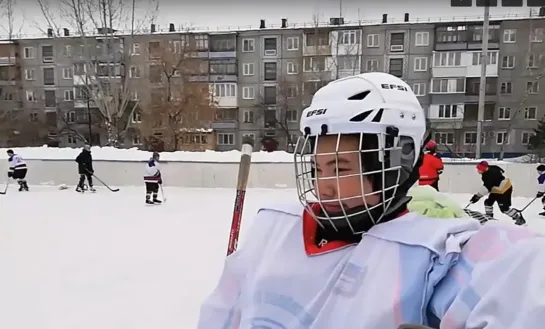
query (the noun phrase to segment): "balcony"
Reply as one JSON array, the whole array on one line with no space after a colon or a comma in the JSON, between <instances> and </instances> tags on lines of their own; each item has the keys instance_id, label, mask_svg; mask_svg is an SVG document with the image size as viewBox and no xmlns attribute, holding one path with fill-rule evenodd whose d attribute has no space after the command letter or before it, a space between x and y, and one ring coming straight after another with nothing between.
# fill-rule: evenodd
<instances>
[{"instance_id":1,"label":"balcony","mask_svg":"<svg viewBox=\"0 0 545 329\"><path fill-rule=\"evenodd\" d=\"M434 51L432 59L432 77L439 77L449 78L454 77L479 77L481 72L481 52L458 52L454 51L444 52L440 52ZM486 70L487 77L498 77L498 51L493 51L488 53L488 62Z\"/></svg>"},{"instance_id":2,"label":"balcony","mask_svg":"<svg viewBox=\"0 0 545 329\"><path fill-rule=\"evenodd\" d=\"M462 123L464 119L464 104L432 104L429 108L428 119L432 127L438 129L458 129L462 128Z\"/></svg>"},{"instance_id":3,"label":"balcony","mask_svg":"<svg viewBox=\"0 0 545 329\"><path fill-rule=\"evenodd\" d=\"M436 34L435 45L435 50L439 51L452 50L475 50L482 49L482 26L477 24L450 24L436 27L435 36ZM500 25L492 23L489 28L489 40L488 49L499 49L500 35Z\"/></svg>"},{"instance_id":4,"label":"balcony","mask_svg":"<svg viewBox=\"0 0 545 329\"><path fill-rule=\"evenodd\" d=\"M468 128L477 128L478 112L478 104L474 103L465 103L464 106L464 112L463 127ZM484 116L484 121L488 121L488 125L492 125L492 121L494 117L495 103L485 103ZM487 125L487 123L484 124Z\"/></svg>"},{"instance_id":5,"label":"balcony","mask_svg":"<svg viewBox=\"0 0 545 329\"><path fill-rule=\"evenodd\" d=\"M319 30L317 31L309 32L305 32L303 38L303 56L332 55L331 38L329 30Z\"/></svg>"},{"instance_id":6,"label":"balcony","mask_svg":"<svg viewBox=\"0 0 545 329\"><path fill-rule=\"evenodd\" d=\"M14 57L0 57L0 66L11 66L16 64L16 58Z\"/></svg>"},{"instance_id":7,"label":"balcony","mask_svg":"<svg viewBox=\"0 0 545 329\"><path fill-rule=\"evenodd\" d=\"M208 54L209 58L236 58L236 34L223 34L219 35L209 35L209 44L210 46Z\"/></svg>"},{"instance_id":8,"label":"balcony","mask_svg":"<svg viewBox=\"0 0 545 329\"><path fill-rule=\"evenodd\" d=\"M466 78L466 103L473 103L478 102L479 98L480 88L480 78ZM495 102L497 97L498 79L494 77L486 78L485 98L485 102L489 102L491 103Z\"/></svg>"},{"instance_id":9,"label":"balcony","mask_svg":"<svg viewBox=\"0 0 545 329\"><path fill-rule=\"evenodd\" d=\"M214 106L221 108L234 108L238 107L237 96L237 83L214 83L209 85L212 92L211 98Z\"/></svg>"},{"instance_id":10,"label":"balcony","mask_svg":"<svg viewBox=\"0 0 545 329\"><path fill-rule=\"evenodd\" d=\"M231 59L211 59L209 66L210 82L237 82L238 77L237 74L237 62L235 58Z\"/></svg>"},{"instance_id":11,"label":"balcony","mask_svg":"<svg viewBox=\"0 0 545 329\"><path fill-rule=\"evenodd\" d=\"M216 109L215 120L211 124L211 128L215 130L228 129L238 129L238 108L226 108L224 109Z\"/></svg>"}]
</instances>

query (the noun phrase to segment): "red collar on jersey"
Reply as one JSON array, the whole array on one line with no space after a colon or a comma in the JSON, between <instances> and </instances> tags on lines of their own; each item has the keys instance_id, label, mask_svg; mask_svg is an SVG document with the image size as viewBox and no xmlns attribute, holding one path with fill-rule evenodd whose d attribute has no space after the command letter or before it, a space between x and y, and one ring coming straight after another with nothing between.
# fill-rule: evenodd
<instances>
[{"instance_id":1,"label":"red collar on jersey","mask_svg":"<svg viewBox=\"0 0 545 329\"><path fill-rule=\"evenodd\" d=\"M316 221L306 208L303 214L302 222L303 232L303 240L305 251L308 256L314 256L342 249L350 245L354 245L358 243L339 240L327 241L327 243L320 245L316 243L316 237L319 227ZM320 211L320 207L318 203L311 204L312 211L316 214ZM396 217L402 216L408 213L408 210L404 210L397 215Z\"/></svg>"}]
</instances>

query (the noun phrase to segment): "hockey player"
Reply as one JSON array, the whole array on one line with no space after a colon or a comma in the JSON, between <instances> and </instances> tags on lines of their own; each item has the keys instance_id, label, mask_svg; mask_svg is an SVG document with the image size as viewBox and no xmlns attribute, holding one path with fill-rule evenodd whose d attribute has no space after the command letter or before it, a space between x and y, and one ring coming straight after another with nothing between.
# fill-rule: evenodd
<instances>
[{"instance_id":1,"label":"hockey player","mask_svg":"<svg viewBox=\"0 0 545 329\"><path fill-rule=\"evenodd\" d=\"M160 156L158 152L153 152L152 156L149 160L146 165L146 169L144 177L144 181L146 186L146 204L161 204L162 202L158 198L159 185L162 184L162 180L161 173L159 167L159 162Z\"/></svg>"},{"instance_id":2,"label":"hockey player","mask_svg":"<svg viewBox=\"0 0 545 329\"><path fill-rule=\"evenodd\" d=\"M27 166L25 162L20 155L16 154L12 149L7 150L9 166L8 177L15 179L19 185L19 191L29 191L29 188L26 179L27 170Z\"/></svg>"},{"instance_id":3,"label":"hockey player","mask_svg":"<svg viewBox=\"0 0 545 329\"><path fill-rule=\"evenodd\" d=\"M82 150L81 153L77 156L75 160L78 164L78 171L80 176L78 184L76 190L78 192L83 192L85 189L85 179L87 178L88 185L90 191L94 192L96 191L93 186L93 180L92 175L94 174L93 163L91 152L91 148L90 145L85 145Z\"/></svg>"},{"instance_id":4,"label":"hockey player","mask_svg":"<svg viewBox=\"0 0 545 329\"><path fill-rule=\"evenodd\" d=\"M430 218L407 211L407 191L417 181L426 127L425 115L415 95L404 81L389 74L376 72L362 74L333 81L316 92L309 107L303 111L300 125L302 134L294 154L299 204L262 205L245 236L241 248L227 257L217 286L201 307L198 329L222 328L237 329L262 328L309 329L327 329L396 328L403 323L421 324L444 328L522 328L541 329L545 316L545 272L536 270L545 265L545 237L536 235L526 228L498 223L482 224L471 218L440 219Z\"/></svg>"},{"instance_id":5,"label":"hockey player","mask_svg":"<svg viewBox=\"0 0 545 329\"><path fill-rule=\"evenodd\" d=\"M479 174L481 174L483 185L477 193L473 195L469 202L473 204L477 202L484 196L488 194L488 198L484 201L485 209L485 214L488 216L493 217L493 206L497 202L501 212L512 218L515 222L516 225L524 225L526 222L521 213L517 210L511 207L512 203L512 196L513 188L510 179L504 176L504 171L501 167L494 165L489 165L487 161L481 161L476 167Z\"/></svg>"},{"instance_id":6,"label":"hockey player","mask_svg":"<svg viewBox=\"0 0 545 329\"><path fill-rule=\"evenodd\" d=\"M537 181L538 179L538 187L537 189L538 191L536 195L536 198L541 198L542 206L543 204L543 209L545 210L545 165L542 164L537 167L538 176ZM538 214L545 217L545 211L544 211L540 213Z\"/></svg>"},{"instance_id":7,"label":"hockey player","mask_svg":"<svg viewBox=\"0 0 545 329\"><path fill-rule=\"evenodd\" d=\"M428 185L434 188L439 192L439 177L442 173L444 168L443 162L440 157L436 153L437 143L431 139L425 146L423 159L422 164L419 169L419 185Z\"/></svg>"}]
</instances>

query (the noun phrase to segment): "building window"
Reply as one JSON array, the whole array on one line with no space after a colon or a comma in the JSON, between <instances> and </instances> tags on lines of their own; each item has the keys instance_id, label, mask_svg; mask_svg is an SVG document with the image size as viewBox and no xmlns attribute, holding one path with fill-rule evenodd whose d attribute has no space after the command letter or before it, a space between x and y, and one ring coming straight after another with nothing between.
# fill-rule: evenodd
<instances>
[{"instance_id":1,"label":"building window","mask_svg":"<svg viewBox=\"0 0 545 329\"><path fill-rule=\"evenodd\" d=\"M42 53L42 62L45 63L52 63L54 54L53 51L53 46L49 45L50 46L43 46L41 47Z\"/></svg>"},{"instance_id":2,"label":"building window","mask_svg":"<svg viewBox=\"0 0 545 329\"><path fill-rule=\"evenodd\" d=\"M415 46L418 47L428 46L429 44L429 32L416 32L415 37Z\"/></svg>"},{"instance_id":3,"label":"building window","mask_svg":"<svg viewBox=\"0 0 545 329\"><path fill-rule=\"evenodd\" d=\"M413 91L416 96L425 96L426 94L426 84L424 83L415 83L413 86Z\"/></svg>"},{"instance_id":4,"label":"building window","mask_svg":"<svg viewBox=\"0 0 545 329\"><path fill-rule=\"evenodd\" d=\"M465 78L439 78L435 79L432 79L432 93L465 93Z\"/></svg>"},{"instance_id":5,"label":"building window","mask_svg":"<svg viewBox=\"0 0 545 329\"><path fill-rule=\"evenodd\" d=\"M243 63L243 75L246 76L252 76L254 75L254 71L255 65L254 63Z\"/></svg>"},{"instance_id":6,"label":"building window","mask_svg":"<svg viewBox=\"0 0 545 329\"><path fill-rule=\"evenodd\" d=\"M243 115L243 122L246 123L254 123L254 114L253 110L244 110Z\"/></svg>"},{"instance_id":7,"label":"building window","mask_svg":"<svg viewBox=\"0 0 545 329\"><path fill-rule=\"evenodd\" d=\"M371 34L367 35L367 47L370 48L374 48L379 47L379 35L377 34Z\"/></svg>"},{"instance_id":8,"label":"building window","mask_svg":"<svg viewBox=\"0 0 545 329\"><path fill-rule=\"evenodd\" d=\"M242 51L245 52L254 52L255 50L255 39L243 39L242 42Z\"/></svg>"},{"instance_id":9,"label":"building window","mask_svg":"<svg viewBox=\"0 0 545 329\"><path fill-rule=\"evenodd\" d=\"M217 97L236 97L236 84L230 83L219 83L215 84L215 89L214 96Z\"/></svg>"},{"instance_id":10,"label":"building window","mask_svg":"<svg viewBox=\"0 0 545 329\"><path fill-rule=\"evenodd\" d=\"M509 144L509 136L507 132L497 132L496 135L496 144L501 145L505 144L505 145Z\"/></svg>"},{"instance_id":11,"label":"building window","mask_svg":"<svg viewBox=\"0 0 545 329\"><path fill-rule=\"evenodd\" d=\"M286 111L286 121L289 122L297 122L299 118L298 110L288 109Z\"/></svg>"},{"instance_id":12,"label":"building window","mask_svg":"<svg viewBox=\"0 0 545 329\"><path fill-rule=\"evenodd\" d=\"M131 65L129 75L130 73L130 78L140 78L140 67L136 66L132 66Z\"/></svg>"},{"instance_id":13,"label":"building window","mask_svg":"<svg viewBox=\"0 0 545 329\"><path fill-rule=\"evenodd\" d=\"M63 68L62 73L63 71L63 79L72 79L72 77L73 79L72 68Z\"/></svg>"},{"instance_id":14,"label":"building window","mask_svg":"<svg viewBox=\"0 0 545 329\"><path fill-rule=\"evenodd\" d=\"M273 105L277 104L277 87L275 86L265 86L263 90L264 94L264 104L269 105Z\"/></svg>"},{"instance_id":15,"label":"building window","mask_svg":"<svg viewBox=\"0 0 545 329\"><path fill-rule=\"evenodd\" d=\"M521 137L521 144L525 145L529 144L530 140L531 137L535 136L535 133L529 132L522 132Z\"/></svg>"},{"instance_id":16,"label":"building window","mask_svg":"<svg viewBox=\"0 0 545 329\"><path fill-rule=\"evenodd\" d=\"M509 120L511 117L511 109L508 107L499 107L498 110L498 120Z\"/></svg>"},{"instance_id":17,"label":"building window","mask_svg":"<svg viewBox=\"0 0 545 329\"><path fill-rule=\"evenodd\" d=\"M34 69L25 69L25 79L28 80L35 80L35 73Z\"/></svg>"},{"instance_id":18,"label":"building window","mask_svg":"<svg viewBox=\"0 0 545 329\"><path fill-rule=\"evenodd\" d=\"M533 42L543 42L543 38L545 29L543 28L534 28L531 30L530 37L530 41Z\"/></svg>"},{"instance_id":19,"label":"building window","mask_svg":"<svg viewBox=\"0 0 545 329\"><path fill-rule=\"evenodd\" d=\"M397 77L402 78L403 76L403 58L393 58L389 60L389 73Z\"/></svg>"},{"instance_id":20,"label":"building window","mask_svg":"<svg viewBox=\"0 0 545 329\"><path fill-rule=\"evenodd\" d=\"M451 105L439 105L438 110L438 117L441 118L457 118L458 116L458 106L457 104L453 104Z\"/></svg>"},{"instance_id":21,"label":"building window","mask_svg":"<svg viewBox=\"0 0 545 329\"><path fill-rule=\"evenodd\" d=\"M475 132L465 132L464 135L464 144L467 145L473 145L477 143L477 133ZM481 133L481 145L484 145L485 143L485 134L483 133Z\"/></svg>"},{"instance_id":22,"label":"building window","mask_svg":"<svg viewBox=\"0 0 545 329\"><path fill-rule=\"evenodd\" d=\"M497 59L498 53L496 52L488 52L487 55L487 65L496 65L497 63ZM481 62L482 52L473 52L472 55L472 65L476 66L481 65Z\"/></svg>"},{"instance_id":23,"label":"building window","mask_svg":"<svg viewBox=\"0 0 545 329\"><path fill-rule=\"evenodd\" d=\"M500 94L511 94L512 92L512 83L510 82L502 82L500 88Z\"/></svg>"},{"instance_id":24,"label":"building window","mask_svg":"<svg viewBox=\"0 0 545 329\"><path fill-rule=\"evenodd\" d=\"M433 66L436 67L457 67L461 66L461 53L459 52L437 52L433 54Z\"/></svg>"},{"instance_id":25,"label":"building window","mask_svg":"<svg viewBox=\"0 0 545 329\"><path fill-rule=\"evenodd\" d=\"M423 72L427 71L428 67L428 58L426 57L417 57L415 58L414 71L417 72Z\"/></svg>"},{"instance_id":26,"label":"building window","mask_svg":"<svg viewBox=\"0 0 545 329\"><path fill-rule=\"evenodd\" d=\"M27 59L31 59L35 57L35 48L31 47L25 47L24 50L24 58Z\"/></svg>"},{"instance_id":27,"label":"building window","mask_svg":"<svg viewBox=\"0 0 545 329\"><path fill-rule=\"evenodd\" d=\"M298 67L297 63L289 62L287 64L287 74L290 75L298 74Z\"/></svg>"},{"instance_id":28,"label":"building window","mask_svg":"<svg viewBox=\"0 0 545 329\"><path fill-rule=\"evenodd\" d=\"M43 81L45 86L50 86L55 85L55 79L54 68L43 68Z\"/></svg>"},{"instance_id":29,"label":"building window","mask_svg":"<svg viewBox=\"0 0 545 329\"><path fill-rule=\"evenodd\" d=\"M276 56L277 52L277 41L278 41L276 37L266 37L263 39L264 45L264 55L267 56Z\"/></svg>"},{"instance_id":30,"label":"building window","mask_svg":"<svg viewBox=\"0 0 545 329\"><path fill-rule=\"evenodd\" d=\"M375 59L371 59L373 60L367 60L366 65L366 71L369 72L375 72L379 71L379 60Z\"/></svg>"},{"instance_id":31,"label":"building window","mask_svg":"<svg viewBox=\"0 0 545 329\"><path fill-rule=\"evenodd\" d=\"M503 42L506 43L516 43L516 34L517 30L515 29L508 29L503 31Z\"/></svg>"},{"instance_id":32,"label":"building window","mask_svg":"<svg viewBox=\"0 0 545 329\"><path fill-rule=\"evenodd\" d=\"M341 37L340 44L347 45L355 45L360 43L359 38L360 40L360 31L355 30L352 30L348 31L339 31L340 37Z\"/></svg>"},{"instance_id":33,"label":"building window","mask_svg":"<svg viewBox=\"0 0 545 329\"><path fill-rule=\"evenodd\" d=\"M45 107L56 107L56 94L55 90L46 90L44 91L45 99Z\"/></svg>"},{"instance_id":34,"label":"building window","mask_svg":"<svg viewBox=\"0 0 545 329\"><path fill-rule=\"evenodd\" d=\"M255 92L254 87L250 86L246 86L242 88L243 94L243 99L255 99Z\"/></svg>"},{"instance_id":35,"label":"building window","mask_svg":"<svg viewBox=\"0 0 545 329\"><path fill-rule=\"evenodd\" d=\"M290 51L295 51L299 49L299 37L288 37L287 40L287 50Z\"/></svg>"},{"instance_id":36,"label":"building window","mask_svg":"<svg viewBox=\"0 0 545 329\"><path fill-rule=\"evenodd\" d=\"M528 81L527 84L527 92L530 94L538 94L539 90L539 82L537 81Z\"/></svg>"},{"instance_id":37,"label":"building window","mask_svg":"<svg viewBox=\"0 0 545 329\"><path fill-rule=\"evenodd\" d=\"M454 133L450 132L436 132L434 135L434 140L438 142L440 144L449 145L453 145L454 143Z\"/></svg>"},{"instance_id":38,"label":"building window","mask_svg":"<svg viewBox=\"0 0 545 329\"><path fill-rule=\"evenodd\" d=\"M267 62L265 63L264 64L264 81L276 81L277 79L277 63L275 62Z\"/></svg>"},{"instance_id":39,"label":"building window","mask_svg":"<svg viewBox=\"0 0 545 329\"><path fill-rule=\"evenodd\" d=\"M506 69L513 69L515 66L515 56L511 56L511 55L509 56L504 56L502 57L501 68Z\"/></svg>"},{"instance_id":40,"label":"building window","mask_svg":"<svg viewBox=\"0 0 545 329\"><path fill-rule=\"evenodd\" d=\"M72 90L65 90L64 93L64 100L67 101L73 101L74 99L74 91Z\"/></svg>"},{"instance_id":41,"label":"building window","mask_svg":"<svg viewBox=\"0 0 545 329\"><path fill-rule=\"evenodd\" d=\"M220 145L233 145L235 144L234 139L235 141L235 135L232 133L218 133L217 136L217 144Z\"/></svg>"},{"instance_id":42,"label":"building window","mask_svg":"<svg viewBox=\"0 0 545 329\"><path fill-rule=\"evenodd\" d=\"M537 107L525 107L524 112L524 118L528 120L536 120L537 118Z\"/></svg>"}]
</instances>

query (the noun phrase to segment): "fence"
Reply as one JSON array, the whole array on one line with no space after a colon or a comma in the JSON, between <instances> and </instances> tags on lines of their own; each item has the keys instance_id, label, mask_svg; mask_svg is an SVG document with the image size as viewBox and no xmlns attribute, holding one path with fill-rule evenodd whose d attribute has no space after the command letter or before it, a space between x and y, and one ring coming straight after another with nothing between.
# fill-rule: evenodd
<instances>
[{"instance_id":1,"label":"fence","mask_svg":"<svg viewBox=\"0 0 545 329\"><path fill-rule=\"evenodd\" d=\"M173 161L160 163L166 186L194 188L235 188L238 170L238 163L221 162L182 162ZM72 160L26 160L29 168L28 183L34 185L58 185L62 184L75 185L78 179L77 164ZM139 186L143 184L143 176L146 162L126 161L102 161L96 160L94 164L95 173L103 180L113 186ZM250 172L248 188L295 188L294 167L293 163L253 163ZM445 163L445 169L440 180L440 190L444 192L457 193L472 193L477 192L482 183L473 163L455 163ZM514 184L514 195L530 197L535 195L537 181L536 164L513 163L500 165ZM1 164L0 170L7 171L6 164Z\"/></svg>"}]
</instances>

